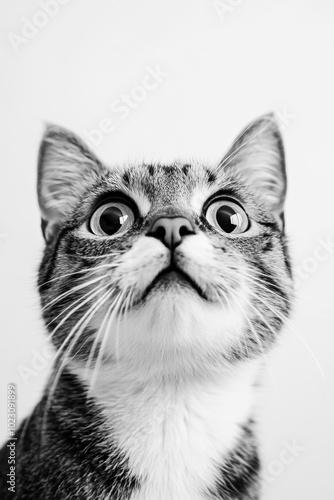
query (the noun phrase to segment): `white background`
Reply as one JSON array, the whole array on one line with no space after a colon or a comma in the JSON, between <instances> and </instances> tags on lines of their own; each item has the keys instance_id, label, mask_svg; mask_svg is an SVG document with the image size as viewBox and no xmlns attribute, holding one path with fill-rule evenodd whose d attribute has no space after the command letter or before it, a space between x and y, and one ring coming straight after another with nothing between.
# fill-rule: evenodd
<instances>
[{"instance_id":1,"label":"white background","mask_svg":"<svg viewBox=\"0 0 334 500\"><path fill-rule=\"evenodd\" d=\"M33 350L42 353L44 339L35 284L36 272L43 248L35 190L37 152L44 121L63 125L79 133L96 128L104 117L115 122L115 131L104 135L102 144L94 149L108 163L141 158L168 160L177 157L217 161L241 129L258 115L274 109L280 117L286 148L289 188L286 210L287 229L295 268L305 268L299 283L294 315L279 347L271 357L258 417L261 447L270 482L265 489L264 500L330 500L334 499L333 468L333 356L334 352L333 327L333 247L318 253L319 239L334 241L333 162L333 90L334 3L330 0L221 0L228 10L219 14L212 0L94 0L73 0L60 7L58 13L15 51L8 37L9 32L21 35L24 17L42 22L36 13L42 11L37 0L2 0L0 10L2 27L0 92L3 99L0 122L2 142L0 200L1 386L0 437L6 436L6 384L14 381L18 386L18 407L20 419L32 408L40 394L47 372ZM169 75L123 120L110 110L111 103L142 83L148 68L158 66ZM287 443L298 443L299 450L289 465L280 463ZM22 367L36 370L27 378L22 377Z\"/></svg>"}]
</instances>

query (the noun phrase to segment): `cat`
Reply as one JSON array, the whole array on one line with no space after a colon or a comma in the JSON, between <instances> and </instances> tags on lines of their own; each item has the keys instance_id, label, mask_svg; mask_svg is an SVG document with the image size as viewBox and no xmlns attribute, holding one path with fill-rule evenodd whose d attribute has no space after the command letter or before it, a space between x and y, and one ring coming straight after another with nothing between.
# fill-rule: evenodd
<instances>
[{"instance_id":1,"label":"cat","mask_svg":"<svg viewBox=\"0 0 334 500\"><path fill-rule=\"evenodd\" d=\"M260 498L261 483L254 414L255 398L261 375L264 356L272 347L290 311L293 283L285 233L283 208L286 191L286 175L283 143L274 115L266 114L251 123L236 139L220 163L211 167L200 163L147 164L106 167L74 133L56 126L48 126L40 146L38 169L38 196L46 245L38 280L43 317L56 353L53 372L41 400L17 432L16 498L22 500L72 499L149 500L255 500ZM1 453L3 466L1 498L12 498L5 478L7 451L4 446Z\"/></svg>"}]
</instances>

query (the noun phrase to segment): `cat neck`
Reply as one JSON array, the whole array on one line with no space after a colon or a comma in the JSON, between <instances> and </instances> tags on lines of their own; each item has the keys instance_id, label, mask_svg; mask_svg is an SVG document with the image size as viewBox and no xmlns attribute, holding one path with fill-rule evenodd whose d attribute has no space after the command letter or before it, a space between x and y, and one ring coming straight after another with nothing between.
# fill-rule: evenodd
<instances>
[{"instance_id":1,"label":"cat neck","mask_svg":"<svg viewBox=\"0 0 334 500\"><path fill-rule=\"evenodd\" d=\"M100 410L112 441L116 443L128 458L131 471L138 477L145 478L144 486L133 500L179 500L199 500L203 498L203 490L213 488L218 474L241 438L243 427L251 418L254 406L255 387L259 370L259 363L253 360L233 368L221 375L214 375L203 377L196 375L184 379L158 378L144 381L132 376L124 368L117 366L101 369L92 386L87 372L77 367L71 368L87 389Z\"/></svg>"}]
</instances>

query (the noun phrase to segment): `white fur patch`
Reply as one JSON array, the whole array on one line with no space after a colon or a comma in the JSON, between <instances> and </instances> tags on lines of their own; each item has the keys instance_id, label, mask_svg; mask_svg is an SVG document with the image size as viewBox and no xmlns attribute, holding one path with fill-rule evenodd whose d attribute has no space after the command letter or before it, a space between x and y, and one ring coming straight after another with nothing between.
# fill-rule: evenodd
<instances>
[{"instance_id":1,"label":"white fur patch","mask_svg":"<svg viewBox=\"0 0 334 500\"><path fill-rule=\"evenodd\" d=\"M197 377L176 381L165 379L145 381L133 376L124 365L118 364L101 370L90 389L102 411L110 428L110 434L128 459L131 472L140 478L142 486L138 493L133 493L129 500L203 500L207 498L207 489L214 486L218 471L218 466L224 465L224 460L235 445L241 432L240 425L246 422L252 413L254 402L254 385L258 371L258 362L251 361L217 376ZM89 386L88 373L79 368L72 370Z\"/></svg>"}]
</instances>

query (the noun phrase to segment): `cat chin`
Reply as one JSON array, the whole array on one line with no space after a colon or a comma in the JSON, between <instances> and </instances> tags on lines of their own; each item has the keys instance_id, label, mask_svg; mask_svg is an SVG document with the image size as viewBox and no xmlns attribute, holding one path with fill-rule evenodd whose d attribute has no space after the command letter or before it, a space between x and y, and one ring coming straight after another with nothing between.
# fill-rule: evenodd
<instances>
[{"instance_id":1,"label":"cat chin","mask_svg":"<svg viewBox=\"0 0 334 500\"><path fill-rule=\"evenodd\" d=\"M104 366L118 364L127 366L129 371L144 377L166 374L174 375L186 372L190 373L215 369L212 367L222 366L224 355L230 351L233 346L241 341L246 323L245 319L248 309L244 303L236 303L233 309L225 308L220 304L203 300L189 284L185 286L182 281L172 280L172 282L159 285L148 295L144 301L128 311L125 316L117 319L111 324L106 336L104 346Z\"/></svg>"},{"instance_id":2,"label":"cat chin","mask_svg":"<svg viewBox=\"0 0 334 500\"><path fill-rule=\"evenodd\" d=\"M164 299L169 294L173 300L179 300L181 296L188 296L188 300L192 300L196 297L206 301L209 299L208 297L192 278L181 270L167 269L158 274L156 277L144 292L142 296L135 302L134 306L135 308L144 307L146 303L159 295L159 299Z\"/></svg>"}]
</instances>

